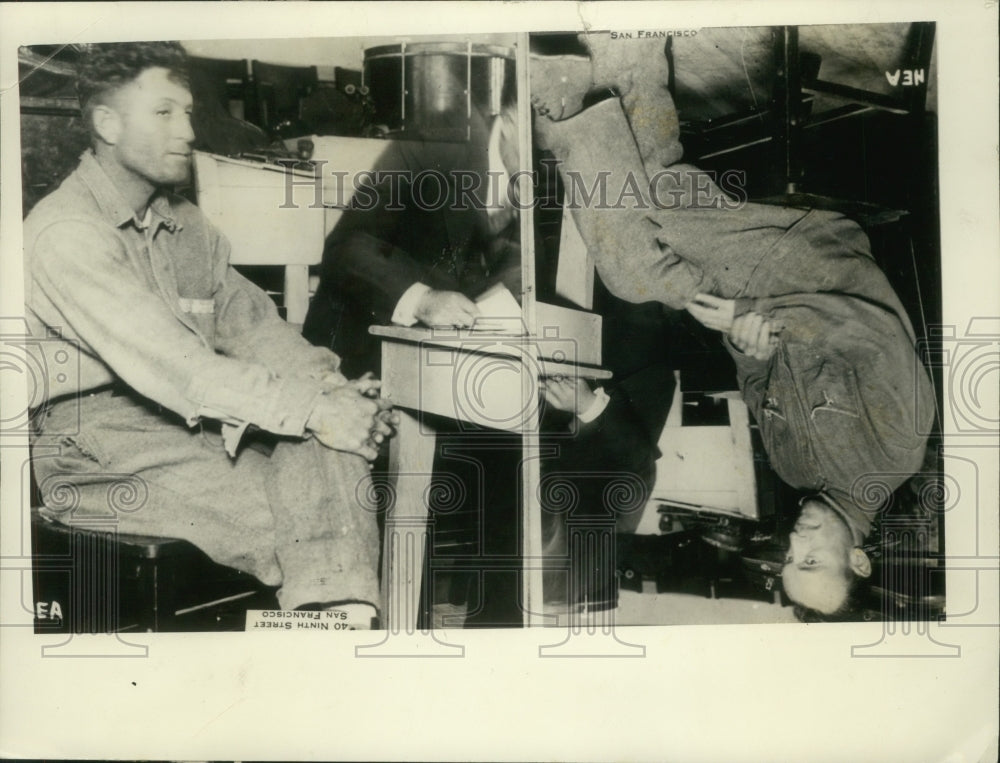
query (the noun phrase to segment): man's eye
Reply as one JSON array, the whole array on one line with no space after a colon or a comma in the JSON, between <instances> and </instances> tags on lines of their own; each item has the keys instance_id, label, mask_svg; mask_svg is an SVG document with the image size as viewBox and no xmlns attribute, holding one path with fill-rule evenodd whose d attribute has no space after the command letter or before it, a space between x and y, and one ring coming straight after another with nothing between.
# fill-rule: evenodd
<instances>
[{"instance_id":1,"label":"man's eye","mask_svg":"<svg viewBox=\"0 0 1000 763\"><path fill-rule=\"evenodd\" d=\"M170 112L166 109L161 109L156 111L157 116L169 116Z\"/></svg>"},{"instance_id":2,"label":"man's eye","mask_svg":"<svg viewBox=\"0 0 1000 763\"><path fill-rule=\"evenodd\" d=\"M805 560L805 564L809 566L813 566L819 563L818 562L815 558L808 558Z\"/></svg>"},{"instance_id":3,"label":"man's eye","mask_svg":"<svg viewBox=\"0 0 1000 763\"><path fill-rule=\"evenodd\" d=\"M792 556L793 555L790 554L786 555L784 560L784 564L791 564L793 560Z\"/></svg>"}]
</instances>

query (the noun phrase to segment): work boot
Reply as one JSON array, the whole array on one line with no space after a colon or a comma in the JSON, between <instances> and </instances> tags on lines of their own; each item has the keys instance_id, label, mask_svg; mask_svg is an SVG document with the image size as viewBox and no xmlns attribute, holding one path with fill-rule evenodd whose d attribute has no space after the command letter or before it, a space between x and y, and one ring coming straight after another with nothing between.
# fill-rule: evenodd
<instances>
[{"instance_id":1,"label":"work boot","mask_svg":"<svg viewBox=\"0 0 1000 763\"><path fill-rule=\"evenodd\" d=\"M678 116L668 86L670 70L665 41L659 38L640 39L613 39L608 31L578 34L578 39L590 52L592 89L614 88L621 97L623 107L648 175L652 178L659 171L679 161L683 156Z\"/></svg>"},{"instance_id":2,"label":"work boot","mask_svg":"<svg viewBox=\"0 0 1000 763\"><path fill-rule=\"evenodd\" d=\"M588 57L570 55L548 56L537 55L531 57L531 99L533 108L539 116L557 121L571 117L582 110L585 96L593 89L591 74L591 61Z\"/></svg>"},{"instance_id":3,"label":"work boot","mask_svg":"<svg viewBox=\"0 0 1000 763\"><path fill-rule=\"evenodd\" d=\"M612 40L609 32L585 32L577 35L577 39L588 51L590 57L592 88L616 88L620 93L632 89L632 69L635 65L634 56L637 40ZM648 46L642 45L644 51Z\"/></svg>"},{"instance_id":4,"label":"work boot","mask_svg":"<svg viewBox=\"0 0 1000 763\"><path fill-rule=\"evenodd\" d=\"M560 121L573 117L582 110L588 94L598 90L613 90L618 93L649 177L679 161L683 155L678 116L668 88L670 70L664 41L657 38L634 40L611 39L610 33L582 33L577 37L589 52L589 56L532 56L531 93L532 104L542 123L546 119Z\"/></svg>"},{"instance_id":5,"label":"work boot","mask_svg":"<svg viewBox=\"0 0 1000 763\"><path fill-rule=\"evenodd\" d=\"M636 46L611 45L609 35L601 33L582 33L577 37L589 52L589 56L571 55L533 55L531 61L531 92L532 104L538 114L554 121L568 119L581 111L587 94L597 89L613 89L622 94L633 91L634 67L636 63L627 53L636 51ZM665 60L661 43L659 53ZM649 45L640 45L645 52Z\"/></svg>"}]
</instances>

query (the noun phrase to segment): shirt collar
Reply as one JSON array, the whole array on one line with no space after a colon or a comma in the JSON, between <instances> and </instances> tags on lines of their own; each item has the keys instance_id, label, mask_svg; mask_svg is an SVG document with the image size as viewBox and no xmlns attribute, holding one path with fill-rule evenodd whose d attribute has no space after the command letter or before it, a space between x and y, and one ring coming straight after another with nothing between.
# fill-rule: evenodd
<instances>
[{"instance_id":1,"label":"shirt collar","mask_svg":"<svg viewBox=\"0 0 1000 763\"><path fill-rule=\"evenodd\" d=\"M835 489L827 489L817 494L818 498L837 513L843 520L851 531L854 545L860 547L871 530L872 526L872 518L844 493Z\"/></svg>"},{"instance_id":2,"label":"shirt collar","mask_svg":"<svg viewBox=\"0 0 1000 763\"><path fill-rule=\"evenodd\" d=\"M103 214L117 227L123 227L130 222L139 230L145 228L144 221L139 219L134 211L100 165L92 149L83 152L78 170L79 176L92 192ZM154 232L162 225L172 232L181 227L177 222L168 197L163 191L157 191L149 206L151 213L147 218Z\"/></svg>"},{"instance_id":3,"label":"shirt collar","mask_svg":"<svg viewBox=\"0 0 1000 763\"><path fill-rule=\"evenodd\" d=\"M158 191L150 204L149 208L152 212L151 219L151 223L155 231L161 225L165 227L172 233L184 227L176 220L172 206L166 192L162 191Z\"/></svg>"}]
</instances>

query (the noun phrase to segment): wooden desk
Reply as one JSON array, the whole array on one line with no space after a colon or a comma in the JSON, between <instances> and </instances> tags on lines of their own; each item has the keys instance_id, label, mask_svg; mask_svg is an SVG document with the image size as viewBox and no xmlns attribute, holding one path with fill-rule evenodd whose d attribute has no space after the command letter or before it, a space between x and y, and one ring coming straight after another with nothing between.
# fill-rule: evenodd
<instances>
[{"instance_id":1,"label":"wooden desk","mask_svg":"<svg viewBox=\"0 0 1000 763\"><path fill-rule=\"evenodd\" d=\"M417 418L419 413L429 413L481 427L529 435L538 432L539 378L558 375L594 379L610 379L610 371L575 363L572 340L491 334L467 331L374 326L371 333L382 338L382 394L399 409L400 425L391 445L390 466L394 502L387 514L383 576L387 627L394 631L404 628L409 634L415 631L420 610L421 581L427 547L428 495L431 485L436 439L434 428ZM522 559L541 558L541 510L537 500L537 474L524 474L522 500ZM540 624L542 597L541 569L524 570L524 625Z\"/></svg>"}]
</instances>

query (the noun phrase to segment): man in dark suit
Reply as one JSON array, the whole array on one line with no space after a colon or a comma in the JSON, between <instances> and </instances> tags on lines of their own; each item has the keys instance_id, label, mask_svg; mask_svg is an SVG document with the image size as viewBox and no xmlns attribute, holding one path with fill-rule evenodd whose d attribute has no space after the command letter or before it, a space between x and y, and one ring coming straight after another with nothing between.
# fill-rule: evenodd
<instances>
[{"instance_id":1,"label":"man in dark suit","mask_svg":"<svg viewBox=\"0 0 1000 763\"><path fill-rule=\"evenodd\" d=\"M367 330L373 325L423 326L449 328L470 327L480 312L472 299L493 285L502 282L519 300L521 291L521 263L514 199L508 196L511 174L517 171L516 124L514 107L503 107L501 114L491 114L486 107L474 105L469 118L468 140L461 142L428 141L416 136L389 142L382 159L356 191L351 204L325 242L319 286L308 311L302 334L312 343L342 352L342 369L358 375L380 372L380 341ZM484 495L486 505L475 505L471 497L463 509L477 513L481 552L488 557L517 554L517 486L515 476L520 460L520 438L503 433L490 434L490 465L487 470L448 454L466 450L467 434L440 420L435 472L447 472L468 487L470 496ZM522 620L512 593L518 588L512 575L486 572L484 605L480 620L483 625L515 624ZM485 444L483 431L476 435L477 446ZM441 517L441 522L459 522L455 516Z\"/></svg>"},{"instance_id":2,"label":"man in dark suit","mask_svg":"<svg viewBox=\"0 0 1000 763\"><path fill-rule=\"evenodd\" d=\"M324 244L320 286L310 306L303 332L310 342L335 349L347 374L379 373L380 344L367 328L376 324L470 327L479 315L474 297L499 281L520 299L521 268L516 211L510 175L517 171L516 126L513 108L491 118L474 109L467 143L449 143L408 140L393 141L371 176L372 182L357 189L354 200ZM576 515L601 515L609 472L620 472L641 506L652 482L654 444L623 393L597 399L585 384L578 389L550 379L543 428L561 455L542 466L551 485L568 476L578 485L582 501ZM488 557L514 555L518 552L517 520L511 509L518 504L516 472L522 459L520 438L501 433L489 436L489 468L472 468L467 459L447 458L448 451L462 450L463 434L452 432L440 436L435 471L447 471L469 486L482 479L486 506L466 506L478 513L482 552ZM497 625L518 623L522 617L512 593L517 587L509 573L485 569L480 613L465 624ZM547 556L567 554L564 515L546 513ZM593 573L577 594L613 606L612 578ZM574 413L581 414L574 437L558 436ZM546 599L567 597L564 585L546 585ZM615 524L630 532L639 516L634 510ZM600 479L580 480L581 473L593 471ZM441 516L438 528L457 519ZM476 434L477 447L485 444L482 433ZM448 422L437 422L447 432Z\"/></svg>"},{"instance_id":3,"label":"man in dark suit","mask_svg":"<svg viewBox=\"0 0 1000 763\"><path fill-rule=\"evenodd\" d=\"M509 173L516 171L515 123L512 110L491 117L474 108L470 118L468 142L431 142L418 139L393 141L370 177L372 182L360 187L324 246L319 289L311 303L302 334L313 343L341 351L345 370L359 374L379 369L379 341L368 333L369 325L382 324L469 327L479 313L473 298L495 283L502 282L518 297L520 293L520 255L513 201L508 195Z\"/></svg>"}]
</instances>

